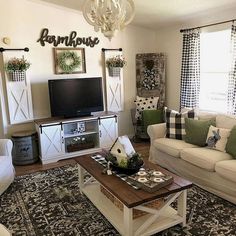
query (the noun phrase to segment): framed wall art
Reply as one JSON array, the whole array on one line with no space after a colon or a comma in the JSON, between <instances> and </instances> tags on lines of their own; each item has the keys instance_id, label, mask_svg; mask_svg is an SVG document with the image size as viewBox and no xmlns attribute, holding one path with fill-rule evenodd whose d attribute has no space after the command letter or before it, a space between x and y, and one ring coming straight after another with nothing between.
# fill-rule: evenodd
<instances>
[{"instance_id":1,"label":"framed wall art","mask_svg":"<svg viewBox=\"0 0 236 236\"><path fill-rule=\"evenodd\" d=\"M71 74L82 73L86 73L85 53L85 49L83 48L53 48L54 52L55 73L56 74Z\"/></svg>"},{"instance_id":2,"label":"framed wall art","mask_svg":"<svg viewBox=\"0 0 236 236\"><path fill-rule=\"evenodd\" d=\"M160 108L164 107L165 103L165 65L166 57L164 53L145 53L141 54L136 54L136 77L137 91L137 95L141 97L159 97L158 106Z\"/></svg>"}]
</instances>

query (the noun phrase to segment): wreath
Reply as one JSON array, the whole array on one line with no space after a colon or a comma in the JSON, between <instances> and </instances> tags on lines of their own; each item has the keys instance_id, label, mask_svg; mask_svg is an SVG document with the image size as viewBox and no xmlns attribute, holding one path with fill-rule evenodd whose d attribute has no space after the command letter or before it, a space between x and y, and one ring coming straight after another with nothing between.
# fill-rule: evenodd
<instances>
[{"instance_id":1,"label":"wreath","mask_svg":"<svg viewBox=\"0 0 236 236\"><path fill-rule=\"evenodd\" d=\"M58 54L58 65L61 69L63 71L67 73L72 73L75 69L81 65L81 59L75 52L71 51L66 51Z\"/></svg>"}]
</instances>

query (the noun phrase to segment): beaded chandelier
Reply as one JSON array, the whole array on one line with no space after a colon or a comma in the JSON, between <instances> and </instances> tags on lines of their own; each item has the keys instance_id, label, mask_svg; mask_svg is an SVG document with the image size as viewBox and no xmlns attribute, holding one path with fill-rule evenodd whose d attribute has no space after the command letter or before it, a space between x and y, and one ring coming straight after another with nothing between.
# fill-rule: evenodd
<instances>
[{"instance_id":1,"label":"beaded chandelier","mask_svg":"<svg viewBox=\"0 0 236 236\"><path fill-rule=\"evenodd\" d=\"M89 24L93 26L95 31L97 32L101 30L105 37L109 38L110 41L117 30L121 30L127 25L131 22L134 17L135 12L135 8L133 0L85 0L83 7L83 13L84 17Z\"/></svg>"}]
</instances>

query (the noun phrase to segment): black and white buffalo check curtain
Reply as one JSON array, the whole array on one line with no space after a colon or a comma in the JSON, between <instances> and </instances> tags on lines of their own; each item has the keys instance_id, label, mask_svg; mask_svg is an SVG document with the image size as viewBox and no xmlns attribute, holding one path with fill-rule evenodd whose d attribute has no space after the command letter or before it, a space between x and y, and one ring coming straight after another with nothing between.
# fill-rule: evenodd
<instances>
[{"instance_id":1,"label":"black and white buffalo check curtain","mask_svg":"<svg viewBox=\"0 0 236 236\"><path fill-rule=\"evenodd\" d=\"M200 84L200 31L198 30L186 30L183 34L183 46L182 57L181 80L181 84L180 103L180 107L194 108L198 107L199 100Z\"/></svg>"},{"instance_id":2,"label":"black and white buffalo check curtain","mask_svg":"<svg viewBox=\"0 0 236 236\"><path fill-rule=\"evenodd\" d=\"M228 113L231 114L236 114L236 25L234 24L233 23L231 30L231 57L232 55L231 62L231 69L229 74L229 78L228 95L227 97L228 101Z\"/></svg>"}]
</instances>

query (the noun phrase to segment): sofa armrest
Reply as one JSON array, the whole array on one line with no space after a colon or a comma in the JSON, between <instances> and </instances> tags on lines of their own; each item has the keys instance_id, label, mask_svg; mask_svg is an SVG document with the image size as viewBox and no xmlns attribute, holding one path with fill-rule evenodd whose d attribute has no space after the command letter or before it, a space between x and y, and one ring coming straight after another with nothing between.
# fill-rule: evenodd
<instances>
[{"instance_id":1,"label":"sofa armrest","mask_svg":"<svg viewBox=\"0 0 236 236\"><path fill-rule=\"evenodd\" d=\"M0 139L0 156L7 156L11 157L12 153L12 149L13 145L12 141L9 139Z\"/></svg>"},{"instance_id":2,"label":"sofa armrest","mask_svg":"<svg viewBox=\"0 0 236 236\"><path fill-rule=\"evenodd\" d=\"M151 140L151 141L156 139L159 138L164 138L166 133L166 123L158 123L160 124L149 125L147 129L147 132Z\"/></svg>"}]
</instances>

